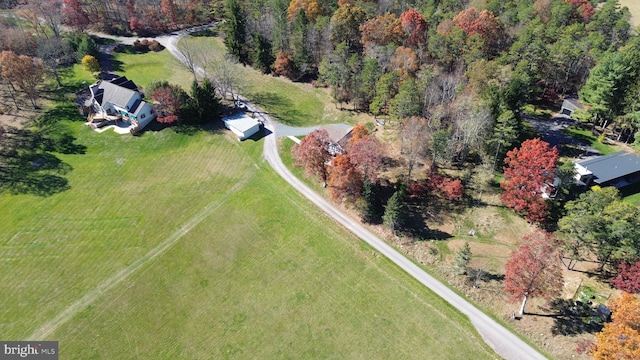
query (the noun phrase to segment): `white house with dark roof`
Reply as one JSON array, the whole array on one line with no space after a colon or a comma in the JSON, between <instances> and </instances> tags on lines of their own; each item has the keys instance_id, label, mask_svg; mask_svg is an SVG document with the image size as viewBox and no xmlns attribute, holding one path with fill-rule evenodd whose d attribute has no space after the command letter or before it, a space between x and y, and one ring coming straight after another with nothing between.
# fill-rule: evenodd
<instances>
[{"instance_id":1,"label":"white house with dark roof","mask_svg":"<svg viewBox=\"0 0 640 360\"><path fill-rule=\"evenodd\" d=\"M89 110L89 116L90 122L106 120L110 120L130 122L135 131L142 129L155 119L156 115L152 105L142 100L142 94L137 90L137 86L130 80L125 77L119 77L109 81L101 80L88 87L89 93L84 102L84 107Z\"/></svg>"},{"instance_id":2,"label":"white house with dark roof","mask_svg":"<svg viewBox=\"0 0 640 360\"><path fill-rule=\"evenodd\" d=\"M578 184L583 185L590 185L595 184L601 186L611 186L620 188L640 182L640 157L632 153L621 151L604 156L600 156L593 158L576 162L575 165L575 178Z\"/></svg>"}]
</instances>

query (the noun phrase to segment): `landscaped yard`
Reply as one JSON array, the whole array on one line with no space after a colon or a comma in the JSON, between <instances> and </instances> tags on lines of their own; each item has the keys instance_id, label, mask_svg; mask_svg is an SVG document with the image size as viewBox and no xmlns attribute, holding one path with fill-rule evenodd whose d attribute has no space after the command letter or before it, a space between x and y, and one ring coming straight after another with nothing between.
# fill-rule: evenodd
<instances>
[{"instance_id":1,"label":"landscaped yard","mask_svg":"<svg viewBox=\"0 0 640 360\"><path fill-rule=\"evenodd\" d=\"M61 359L110 358L172 359L216 358L408 358L431 359L456 358L495 358L466 318L330 220L283 182L261 157L263 142L237 142L233 136L207 129L188 136L168 129L144 132L141 136L122 136L109 132L98 134L82 124L81 117L54 125L52 132L66 132L76 137L81 150L73 154L55 154L66 166L69 189L50 196L0 194L0 298L4 299L0 315L0 339L54 339L60 342ZM138 72L153 78L154 69L137 65ZM138 65L159 54L135 55ZM122 58L122 69L130 69L127 56ZM129 77L144 86L145 78ZM156 78L162 78L164 70L158 70Z\"/></svg>"},{"instance_id":2,"label":"landscaped yard","mask_svg":"<svg viewBox=\"0 0 640 360\"><path fill-rule=\"evenodd\" d=\"M594 148L603 155L605 155L616 152L622 150L619 146L606 144L599 142L597 136L593 135L590 130L586 129L578 128L573 126L566 129L565 130L568 135L588 144Z\"/></svg>"}]
</instances>

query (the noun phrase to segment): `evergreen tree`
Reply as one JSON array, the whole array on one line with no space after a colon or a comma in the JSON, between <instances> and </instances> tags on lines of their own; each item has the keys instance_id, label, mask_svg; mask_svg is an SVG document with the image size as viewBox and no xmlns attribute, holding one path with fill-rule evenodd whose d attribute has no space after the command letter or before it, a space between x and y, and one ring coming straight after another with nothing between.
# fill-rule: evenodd
<instances>
[{"instance_id":1,"label":"evergreen tree","mask_svg":"<svg viewBox=\"0 0 640 360\"><path fill-rule=\"evenodd\" d=\"M385 210L383 217L383 225L395 232L403 229L406 224L408 217L408 210L406 204L405 205L406 194L404 189L398 189L391 197L388 201Z\"/></svg>"},{"instance_id":2,"label":"evergreen tree","mask_svg":"<svg viewBox=\"0 0 640 360\"><path fill-rule=\"evenodd\" d=\"M470 246L468 242L465 242L465 245L460 250L456 252L453 262L454 267L458 275L463 275L467 273L467 267L470 261L472 256Z\"/></svg>"},{"instance_id":3,"label":"evergreen tree","mask_svg":"<svg viewBox=\"0 0 640 360\"><path fill-rule=\"evenodd\" d=\"M246 46L247 34L246 24L247 20L246 15L238 0L226 0L226 9L225 36L224 41L228 52L238 58L239 61L244 64L249 64L249 59L248 50Z\"/></svg>"},{"instance_id":4,"label":"evergreen tree","mask_svg":"<svg viewBox=\"0 0 640 360\"><path fill-rule=\"evenodd\" d=\"M255 67L264 73L267 74L271 72L272 66L275 60L275 58L272 53L272 47L269 39L264 36L260 34L254 34L253 38L253 42L255 45L255 49L253 55L253 62Z\"/></svg>"},{"instance_id":5,"label":"evergreen tree","mask_svg":"<svg viewBox=\"0 0 640 360\"><path fill-rule=\"evenodd\" d=\"M358 201L358 208L362 221L366 223L379 223L382 213L382 205L379 197L377 193L377 186L369 178L365 177L360 199Z\"/></svg>"}]
</instances>

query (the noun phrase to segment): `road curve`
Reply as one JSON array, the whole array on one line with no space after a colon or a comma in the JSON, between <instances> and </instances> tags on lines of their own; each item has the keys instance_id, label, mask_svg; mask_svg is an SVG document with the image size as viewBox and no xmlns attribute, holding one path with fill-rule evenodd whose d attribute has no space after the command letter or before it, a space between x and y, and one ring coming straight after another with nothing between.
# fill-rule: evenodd
<instances>
[{"instance_id":1,"label":"road curve","mask_svg":"<svg viewBox=\"0 0 640 360\"><path fill-rule=\"evenodd\" d=\"M265 126L271 133L264 138L264 157L276 172L287 182L303 195L335 220L385 256L406 272L469 318L471 322L487 344L500 356L508 360L542 360L547 358L514 334L478 309L473 305L431 276L396 250L370 232L358 222L350 218L312 190L293 175L282 162L277 149L277 123L253 104L245 100L248 109L260 115L263 119ZM178 41L181 36L194 31L191 29L155 38L173 54L179 61L183 61L184 57L176 46ZM130 38L110 37L125 42L134 40ZM198 67L197 72L204 74L204 70ZM216 27L215 23L206 27Z\"/></svg>"},{"instance_id":2,"label":"road curve","mask_svg":"<svg viewBox=\"0 0 640 360\"><path fill-rule=\"evenodd\" d=\"M487 344L498 354L508 360L539 360L547 358L522 340L510 331L485 314L467 301L430 275L385 242L364 228L361 224L345 215L329 202L309 188L291 173L283 163L278 153L277 144L276 124L266 116L265 127L273 133L264 138L264 155L266 160L280 176L304 196L349 230L389 259L402 269L468 317Z\"/></svg>"}]
</instances>

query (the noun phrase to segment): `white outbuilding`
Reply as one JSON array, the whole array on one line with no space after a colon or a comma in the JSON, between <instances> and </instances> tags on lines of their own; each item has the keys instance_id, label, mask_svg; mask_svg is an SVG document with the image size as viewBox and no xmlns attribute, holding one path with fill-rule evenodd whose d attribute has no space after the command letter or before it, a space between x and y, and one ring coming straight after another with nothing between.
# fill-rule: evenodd
<instances>
[{"instance_id":1,"label":"white outbuilding","mask_svg":"<svg viewBox=\"0 0 640 360\"><path fill-rule=\"evenodd\" d=\"M260 130L260 122L255 119L250 117L243 113L239 113L228 117L222 118L226 128L230 130L237 136L239 140L243 140L249 138Z\"/></svg>"}]
</instances>

